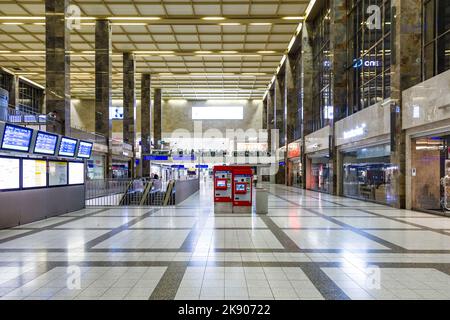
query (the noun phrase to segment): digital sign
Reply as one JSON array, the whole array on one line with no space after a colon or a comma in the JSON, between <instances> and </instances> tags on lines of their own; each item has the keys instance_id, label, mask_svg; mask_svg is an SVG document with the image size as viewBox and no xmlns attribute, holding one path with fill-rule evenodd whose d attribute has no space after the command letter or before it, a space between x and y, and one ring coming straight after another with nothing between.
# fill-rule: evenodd
<instances>
[{"instance_id":1,"label":"digital sign","mask_svg":"<svg viewBox=\"0 0 450 320\"><path fill-rule=\"evenodd\" d=\"M77 157L82 158L89 159L91 156L93 145L94 144L90 142L80 141L78 151Z\"/></svg>"},{"instance_id":2,"label":"digital sign","mask_svg":"<svg viewBox=\"0 0 450 320\"><path fill-rule=\"evenodd\" d=\"M22 183L23 188L27 188L46 187L47 183L47 162L42 160L38 160L24 159L23 162L23 185Z\"/></svg>"},{"instance_id":3,"label":"digital sign","mask_svg":"<svg viewBox=\"0 0 450 320\"><path fill-rule=\"evenodd\" d=\"M84 167L84 163L80 162L69 162L69 185L82 184L84 183L85 172Z\"/></svg>"},{"instance_id":4,"label":"digital sign","mask_svg":"<svg viewBox=\"0 0 450 320\"><path fill-rule=\"evenodd\" d=\"M60 146L59 149L59 156L63 156L74 157L75 155L76 148L77 144L77 140L68 138L67 137L63 137L61 140Z\"/></svg>"},{"instance_id":5,"label":"digital sign","mask_svg":"<svg viewBox=\"0 0 450 320\"><path fill-rule=\"evenodd\" d=\"M20 189L20 160L11 158L0 158L0 190L16 189Z\"/></svg>"},{"instance_id":6,"label":"digital sign","mask_svg":"<svg viewBox=\"0 0 450 320\"><path fill-rule=\"evenodd\" d=\"M33 131L32 129L17 126L6 123L3 135L2 145L2 149L16 151L28 152L30 147L31 139Z\"/></svg>"},{"instance_id":7,"label":"digital sign","mask_svg":"<svg viewBox=\"0 0 450 320\"><path fill-rule=\"evenodd\" d=\"M34 153L48 155L53 155L55 154L58 137L57 135L50 134L39 131L37 134L34 149Z\"/></svg>"}]
</instances>

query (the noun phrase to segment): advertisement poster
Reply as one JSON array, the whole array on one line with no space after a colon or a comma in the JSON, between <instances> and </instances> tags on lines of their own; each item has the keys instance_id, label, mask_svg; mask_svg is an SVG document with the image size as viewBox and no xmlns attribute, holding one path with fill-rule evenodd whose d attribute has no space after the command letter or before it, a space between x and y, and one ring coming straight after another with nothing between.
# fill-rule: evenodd
<instances>
[{"instance_id":1,"label":"advertisement poster","mask_svg":"<svg viewBox=\"0 0 450 320\"><path fill-rule=\"evenodd\" d=\"M49 186L52 186L67 185L68 180L67 177L67 163L65 162L56 162L50 161L49 164Z\"/></svg>"},{"instance_id":2,"label":"advertisement poster","mask_svg":"<svg viewBox=\"0 0 450 320\"><path fill-rule=\"evenodd\" d=\"M20 186L20 163L19 159L5 158L0 158L0 172L3 174L0 174L0 190L14 189L18 189Z\"/></svg>"},{"instance_id":3,"label":"advertisement poster","mask_svg":"<svg viewBox=\"0 0 450 320\"><path fill-rule=\"evenodd\" d=\"M46 161L36 160L23 160L23 188L45 187L47 183L47 166Z\"/></svg>"}]
</instances>

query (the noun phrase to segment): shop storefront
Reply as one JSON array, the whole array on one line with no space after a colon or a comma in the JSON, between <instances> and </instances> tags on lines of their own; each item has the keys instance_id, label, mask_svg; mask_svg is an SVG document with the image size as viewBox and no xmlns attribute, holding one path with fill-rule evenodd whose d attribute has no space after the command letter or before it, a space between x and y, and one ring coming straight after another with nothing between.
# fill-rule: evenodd
<instances>
[{"instance_id":1,"label":"shop storefront","mask_svg":"<svg viewBox=\"0 0 450 320\"><path fill-rule=\"evenodd\" d=\"M450 92L447 87L450 80L450 71L446 71L403 92L403 121L402 126L406 133L406 208L446 215L450 215L450 106Z\"/></svg>"},{"instance_id":2,"label":"shop storefront","mask_svg":"<svg viewBox=\"0 0 450 320\"><path fill-rule=\"evenodd\" d=\"M301 150L301 141L296 141L289 144L288 147L287 156L288 164L287 162L288 176L288 185L291 186L301 188L303 179L302 174Z\"/></svg>"},{"instance_id":3,"label":"shop storefront","mask_svg":"<svg viewBox=\"0 0 450 320\"><path fill-rule=\"evenodd\" d=\"M396 201L395 189L392 182L394 173L397 168L391 164L390 127L390 107L389 103L377 103L337 122L335 130L336 138L336 143L338 150L338 194L343 196L390 205Z\"/></svg>"},{"instance_id":4,"label":"shop storefront","mask_svg":"<svg viewBox=\"0 0 450 320\"><path fill-rule=\"evenodd\" d=\"M327 126L305 137L306 170L306 188L310 190L328 193L333 193L332 186L333 172L332 163L330 162L329 147L330 127Z\"/></svg>"},{"instance_id":5,"label":"shop storefront","mask_svg":"<svg viewBox=\"0 0 450 320\"><path fill-rule=\"evenodd\" d=\"M392 177L394 168L390 163L390 144L386 144L376 146L363 148L359 148L353 151L342 152L343 171L342 174L342 190L344 196L386 204L390 204L395 198L392 183Z\"/></svg>"}]
</instances>

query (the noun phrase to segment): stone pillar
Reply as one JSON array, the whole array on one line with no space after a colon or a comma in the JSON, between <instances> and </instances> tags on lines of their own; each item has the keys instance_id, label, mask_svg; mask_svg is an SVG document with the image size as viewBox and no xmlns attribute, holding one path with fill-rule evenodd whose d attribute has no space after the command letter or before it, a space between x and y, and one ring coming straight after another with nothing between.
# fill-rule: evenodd
<instances>
[{"instance_id":1,"label":"stone pillar","mask_svg":"<svg viewBox=\"0 0 450 320\"><path fill-rule=\"evenodd\" d=\"M392 9L391 40L391 145L391 162L395 168L392 181L392 192L395 199L393 205L397 208L405 208L406 159L405 158L406 150L405 133L402 129L402 91L421 82L421 44L421 2L412 0L391 0Z\"/></svg>"},{"instance_id":2,"label":"stone pillar","mask_svg":"<svg viewBox=\"0 0 450 320\"><path fill-rule=\"evenodd\" d=\"M301 44L301 72L300 81L301 95L300 101L302 112L302 117L301 121L302 125L302 147L301 151L302 163L302 187L306 190L307 174L307 158L305 152L305 136L312 133L312 111L313 105L312 101L313 97L313 58L312 35L312 26L310 22L304 22L301 32L302 41Z\"/></svg>"},{"instance_id":3,"label":"stone pillar","mask_svg":"<svg viewBox=\"0 0 450 320\"><path fill-rule=\"evenodd\" d=\"M108 153L106 157L106 176L110 179L112 176L112 123L109 116L109 113L112 101L112 59L111 55L112 51L111 32L111 28L110 21L106 20L96 20L95 37L95 125L96 133L103 135L106 139L108 146Z\"/></svg>"},{"instance_id":4,"label":"stone pillar","mask_svg":"<svg viewBox=\"0 0 450 320\"><path fill-rule=\"evenodd\" d=\"M268 107L268 98L266 97L263 101L262 119L262 129L268 129L267 125Z\"/></svg>"},{"instance_id":5,"label":"stone pillar","mask_svg":"<svg viewBox=\"0 0 450 320\"><path fill-rule=\"evenodd\" d=\"M279 134L278 145L279 148L285 146L285 123L286 113L284 101L284 74L280 72L281 73L277 75L275 83L275 128L279 130ZM285 178L286 164L283 166L279 166L278 171L275 178L275 183L280 184L285 184ZM283 154L278 161L284 161L285 156Z\"/></svg>"},{"instance_id":6,"label":"stone pillar","mask_svg":"<svg viewBox=\"0 0 450 320\"><path fill-rule=\"evenodd\" d=\"M270 89L267 95L267 104L268 112L266 122L267 120L268 140L268 152L273 153L272 146L272 129L274 129L274 117L275 113L274 108L274 91Z\"/></svg>"},{"instance_id":7,"label":"stone pillar","mask_svg":"<svg viewBox=\"0 0 450 320\"><path fill-rule=\"evenodd\" d=\"M140 165L141 169L140 176L145 177L149 177L151 172L150 171L150 161L144 161L144 156L150 154L151 150L151 135L152 127L151 104L151 74L142 74L141 81L141 158Z\"/></svg>"},{"instance_id":8,"label":"stone pillar","mask_svg":"<svg viewBox=\"0 0 450 320\"><path fill-rule=\"evenodd\" d=\"M331 193L335 195L340 195L341 189L337 187L340 183L337 178L337 171L343 169L339 167L337 149L335 143L335 123L339 120L345 117L347 106L347 72L346 68L347 50L347 23L346 0L335 0L331 2L331 12L330 17L331 21L330 36L330 57L331 79L331 88L332 92L331 96L333 108L333 118L330 122L330 163L332 170Z\"/></svg>"},{"instance_id":9,"label":"stone pillar","mask_svg":"<svg viewBox=\"0 0 450 320\"><path fill-rule=\"evenodd\" d=\"M285 115L284 124L286 146L285 159L286 168L285 173L285 184L290 185L291 178L289 178L290 172L288 164L288 159L287 155L288 145L295 140L295 128L297 123L298 105L298 99L296 81L296 73L295 58L289 55L288 54L286 61L285 69L284 88L284 103Z\"/></svg>"},{"instance_id":10,"label":"stone pillar","mask_svg":"<svg viewBox=\"0 0 450 320\"><path fill-rule=\"evenodd\" d=\"M65 9L69 4L69 0L45 0L46 34L46 113L53 112L55 115L55 120L49 123L47 127L48 131L64 135L69 135L71 126L70 119L70 57L68 53L70 49L70 30L67 28L65 20ZM15 98L16 107L18 102L18 95Z\"/></svg>"},{"instance_id":11,"label":"stone pillar","mask_svg":"<svg viewBox=\"0 0 450 320\"><path fill-rule=\"evenodd\" d=\"M12 107L16 109L18 108L19 100L19 76L15 75L13 75L11 79L11 89L8 103L10 107Z\"/></svg>"},{"instance_id":12,"label":"stone pillar","mask_svg":"<svg viewBox=\"0 0 450 320\"><path fill-rule=\"evenodd\" d=\"M132 145L132 151L133 155L129 165L130 176L134 178L136 177L135 156L135 147L136 141L135 122L136 118L135 115L136 105L135 82L135 57L133 53L125 52L123 55L123 106L124 110L123 129L123 142Z\"/></svg>"},{"instance_id":13,"label":"stone pillar","mask_svg":"<svg viewBox=\"0 0 450 320\"><path fill-rule=\"evenodd\" d=\"M154 91L154 144L156 149L161 149L160 141L162 140L162 93L161 88L156 88Z\"/></svg>"}]
</instances>

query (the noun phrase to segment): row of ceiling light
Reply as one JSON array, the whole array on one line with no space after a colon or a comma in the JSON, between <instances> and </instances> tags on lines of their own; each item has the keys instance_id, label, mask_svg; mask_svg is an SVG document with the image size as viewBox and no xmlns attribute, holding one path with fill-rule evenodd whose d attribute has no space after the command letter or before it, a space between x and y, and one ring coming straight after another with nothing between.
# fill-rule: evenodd
<instances>
[{"instance_id":1,"label":"row of ceiling light","mask_svg":"<svg viewBox=\"0 0 450 320\"><path fill-rule=\"evenodd\" d=\"M141 25L147 25L148 23L142 21L156 21L164 19L160 17L107 17L106 20L115 21L121 21L119 22L112 22L113 25L122 25L126 26ZM0 21L7 21L1 23L4 25L22 25L27 23L23 21L36 21L45 20L45 17L41 16L0 16ZM202 17L199 19L206 21L218 21L217 24L224 26L237 26L245 24L241 22L222 22L228 19L225 17ZM67 17L66 19L72 20L87 21L96 20L98 17ZM255 26L266 26L271 25L274 23L266 21L262 22L257 22L253 21L248 23L248 25ZM303 20L303 17L299 16L286 16L280 18L283 20L297 20L295 21ZM45 22L31 22L31 24L38 25L45 25ZM80 25L95 25L95 23L91 22L85 22ZM122 22L124 21L140 21L142 22Z\"/></svg>"}]
</instances>

